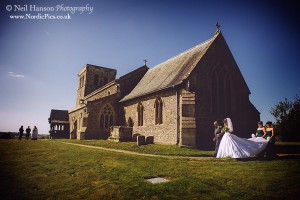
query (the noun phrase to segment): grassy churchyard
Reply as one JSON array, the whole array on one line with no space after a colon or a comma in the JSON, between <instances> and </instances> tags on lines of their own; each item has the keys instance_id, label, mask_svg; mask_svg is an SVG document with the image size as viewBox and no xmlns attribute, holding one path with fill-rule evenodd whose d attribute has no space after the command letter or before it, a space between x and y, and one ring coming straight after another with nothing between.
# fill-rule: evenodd
<instances>
[{"instance_id":1,"label":"grassy churchyard","mask_svg":"<svg viewBox=\"0 0 300 200\"><path fill-rule=\"evenodd\" d=\"M300 143L279 143L279 150L283 152L278 158L272 160L242 159L219 159L208 157L214 152L188 149L165 145L148 145L139 147L134 143L118 143L100 140L83 141L71 140L53 140L19 141L15 139L1 139L0 144L0 163L1 199L181 199L298 199L300 187L300 155L299 151ZM159 156L137 155L71 145L62 142L69 142L147 154L154 154ZM148 177L163 177L171 181L165 183L153 184L147 181Z\"/></svg>"}]
</instances>

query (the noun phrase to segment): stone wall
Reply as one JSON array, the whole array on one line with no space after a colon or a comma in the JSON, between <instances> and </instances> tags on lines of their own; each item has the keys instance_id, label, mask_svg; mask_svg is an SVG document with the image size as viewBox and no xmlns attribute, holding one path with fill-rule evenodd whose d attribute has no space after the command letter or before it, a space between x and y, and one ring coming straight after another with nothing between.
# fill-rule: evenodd
<instances>
[{"instance_id":1,"label":"stone wall","mask_svg":"<svg viewBox=\"0 0 300 200\"><path fill-rule=\"evenodd\" d=\"M70 132L70 139L82 139L82 138L84 135L84 131L85 131L83 127L86 127L86 119L87 115L86 110L83 106L82 108L78 108L77 110L70 112L69 113Z\"/></svg>"},{"instance_id":2,"label":"stone wall","mask_svg":"<svg viewBox=\"0 0 300 200\"><path fill-rule=\"evenodd\" d=\"M93 92L85 97L85 101L93 101L109 96L113 95L119 92L119 87L117 83L116 82L112 82L103 87Z\"/></svg>"},{"instance_id":3,"label":"stone wall","mask_svg":"<svg viewBox=\"0 0 300 200\"><path fill-rule=\"evenodd\" d=\"M175 89L170 91L165 91L162 93L149 96L142 99L141 101L134 100L126 103L124 106L125 114L125 118L127 122L130 117L133 121L133 133L135 134L137 133L146 136L154 136L154 143L173 144L178 144L177 109L177 98ZM155 108L154 110L155 101L157 97L161 97L163 104L163 123L155 125ZM144 108L144 115L143 126L138 126L138 121L137 106L139 102L141 102Z\"/></svg>"}]
</instances>

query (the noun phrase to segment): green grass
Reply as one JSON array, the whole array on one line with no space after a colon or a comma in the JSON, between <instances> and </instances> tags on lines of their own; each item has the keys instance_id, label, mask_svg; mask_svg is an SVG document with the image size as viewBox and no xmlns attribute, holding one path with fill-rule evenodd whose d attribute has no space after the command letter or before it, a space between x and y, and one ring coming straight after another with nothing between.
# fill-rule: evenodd
<instances>
[{"instance_id":1,"label":"green grass","mask_svg":"<svg viewBox=\"0 0 300 200\"><path fill-rule=\"evenodd\" d=\"M1 199L297 199L298 195L300 172L300 156L284 156L274 160L265 161L253 160L220 159L205 157L194 159L184 157L184 153L180 153L183 157L176 158L154 157L148 157L138 156L64 144L57 140L20 141L14 140L0 140L0 163ZM153 176L161 176L171 179L171 182L154 185L145 181L145 177ZM174 155L170 146L160 147L145 147L159 149L161 155ZM187 151L178 147L179 151Z\"/></svg>"}]
</instances>

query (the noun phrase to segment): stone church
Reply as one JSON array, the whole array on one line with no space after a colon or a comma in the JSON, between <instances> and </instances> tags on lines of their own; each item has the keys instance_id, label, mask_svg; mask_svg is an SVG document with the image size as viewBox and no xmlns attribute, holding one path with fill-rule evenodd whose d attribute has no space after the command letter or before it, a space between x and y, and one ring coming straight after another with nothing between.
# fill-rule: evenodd
<instances>
[{"instance_id":1,"label":"stone church","mask_svg":"<svg viewBox=\"0 0 300 200\"><path fill-rule=\"evenodd\" d=\"M69 110L70 138L85 139L107 139L110 134L110 127L115 126L121 126L132 127L133 134L140 134L146 136L153 136L155 143L176 145L206 149L212 149L214 145L213 140L213 122L228 117L232 119L236 134L241 137L249 137L255 131L261 115L249 100L250 91L220 30L217 30L213 37L196 46L181 53L149 69L146 65L116 79L117 70L88 64L78 74L78 83L76 107Z\"/></svg>"}]
</instances>

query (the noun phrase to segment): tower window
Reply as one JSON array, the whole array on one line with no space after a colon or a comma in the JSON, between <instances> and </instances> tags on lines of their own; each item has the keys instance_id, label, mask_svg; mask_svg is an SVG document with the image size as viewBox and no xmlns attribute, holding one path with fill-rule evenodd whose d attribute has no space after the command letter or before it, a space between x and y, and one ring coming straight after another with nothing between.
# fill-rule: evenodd
<instances>
[{"instance_id":1,"label":"tower window","mask_svg":"<svg viewBox=\"0 0 300 200\"><path fill-rule=\"evenodd\" d=\"M82 76L81 78L80 76L79 83L79 88L83 87L84 85L84 76Z\"/></svg>"}]
</instances>

